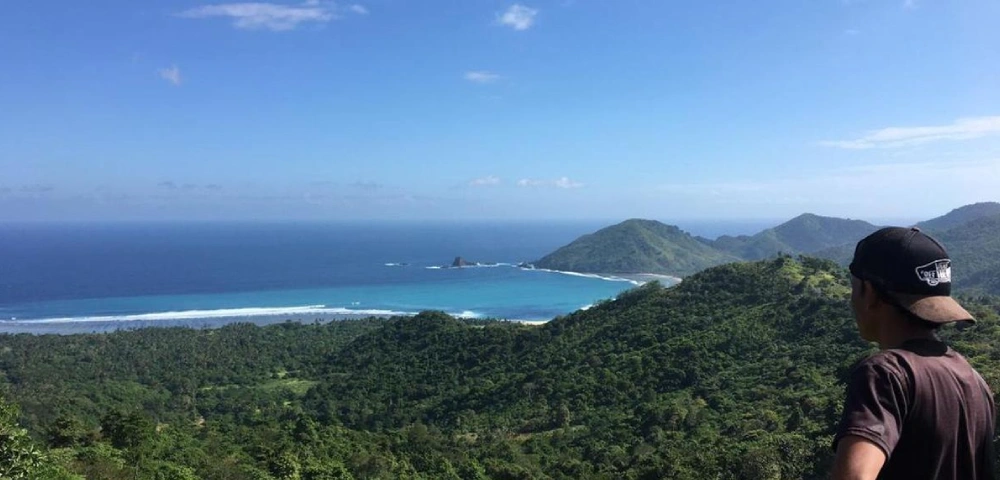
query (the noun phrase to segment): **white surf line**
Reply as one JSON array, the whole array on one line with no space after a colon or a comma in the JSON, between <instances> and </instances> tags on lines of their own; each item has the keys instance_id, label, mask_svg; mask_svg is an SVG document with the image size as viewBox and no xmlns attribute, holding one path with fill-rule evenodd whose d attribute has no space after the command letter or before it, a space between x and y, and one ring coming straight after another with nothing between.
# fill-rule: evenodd
<instances>
[{"instance_id":1,"label":"white surf line","mask_svg":"<svg viewBox=\"0 0 1000 480\"><path fill-rule=\"evenodd\" d=\"M499 262L497 263L493 263L471 264L462 266L438 265L424 266L423 268L430 270L457 270L464 269L487 268L499 268L504 267L515 268L519 268L519 265L506 262Z\"/></svg>"},{"instance_id":2,"label":"white surf line","mask_svg":"<svg viewBox=\"0 0 1000 480\"><path fill-rule=\"evenodd\" d=\"M545 272L587 278L618 282L627 282L637 286L642 286L643 282L631 279L621 277L595 274L547 269L539 268L522 268L522 270Z\"/></svg>"},{"instance_id":3,"label":"white surf line","mask_svg":"<svg viewBox=\"0 0 1000 480\"><path fill-rule=\"evenodd\" d=\"M408 312L378 309L352 309L337 307L328 307L324 305L311 305L295 307L262 307L204 310L173 311L138 314L49 318L37 319L22 319L0 323L34 324L55 323L76 323L150 321L187 320L223 318L245 318L267 316L344 315L393 316L414 316L417 312Z\"/></svg>"},{"instance_id":4,"label":"white surf line","mask_svg":"<svg viewBox=\"0 0 1000 480\"><path fill-rule=\"evenodd\" d=\"M638 273L636 274L622 274L622 276L634 281L639 285L644 285L652 281L666 281L670 286L681 283L684 279L675 276L662 274L644 273Z\"/></svg>"}]
</instances>

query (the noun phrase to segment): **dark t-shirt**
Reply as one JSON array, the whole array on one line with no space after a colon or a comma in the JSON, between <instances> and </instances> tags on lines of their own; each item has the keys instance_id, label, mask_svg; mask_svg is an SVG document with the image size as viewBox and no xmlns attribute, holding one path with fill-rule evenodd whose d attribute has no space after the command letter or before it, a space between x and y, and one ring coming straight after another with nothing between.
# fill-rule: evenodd
<instances>
[{"instance_id":1,"label":"dark t-shirt","mask_svg":"<svg viewBox=\"0 0 1000 480\"><path fill-rule=\"evenodd\" d=\"M887 460L877 479L908 479L973 480L994 478L992 441L995 417L995 407L989 386L964 358L941 342L933 340L910 340L898 348L881 351L859 363L851 373L843 415L833 445L835 450L839 440L848 435L855 435L873 442L885 452Z\"/></svg>"}]
</instances>

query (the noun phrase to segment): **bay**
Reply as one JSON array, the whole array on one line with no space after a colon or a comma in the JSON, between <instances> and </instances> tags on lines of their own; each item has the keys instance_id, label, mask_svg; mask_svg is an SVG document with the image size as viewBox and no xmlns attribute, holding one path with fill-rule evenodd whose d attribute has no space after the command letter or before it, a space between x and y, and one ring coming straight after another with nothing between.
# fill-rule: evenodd
<instances>
[{"instance_id":1,"label":"bay","mask_svg":"<svg viewBox=\"0 0 1000 480\"><path fill-rule=\"evenodd\" d=\"M598 223L403 223L383 224L21 224L0 226L0 332L67 333L153 326L217 326L234 321L268 323L290 319L305 321L371 315L410 314L425 310L439 310L463 317L543 321L615 296L636 284L622 279L573 275L518 268L519 263L532 261L602 225ZM456 269L444 268L457 256L492 266Z\"/></svg>"}]
</instances>

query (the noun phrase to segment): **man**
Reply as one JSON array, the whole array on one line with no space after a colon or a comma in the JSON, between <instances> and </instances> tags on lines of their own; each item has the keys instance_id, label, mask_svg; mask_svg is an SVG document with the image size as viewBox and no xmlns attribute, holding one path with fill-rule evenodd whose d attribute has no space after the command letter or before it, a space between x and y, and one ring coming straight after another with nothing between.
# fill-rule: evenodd
<instances>
[{"instance_id":1,"label":"man","mask_svg":"<svg viewBox=\"0 0 1000 480\"><path fill-rule=\"evenodd\" d=\"M843 415L834 442L836 453L833 480L878 479L908 479L973 480L994 478L992 438L994 429L995 407L989 386L964 358L939 340L935 332L941 325L961 321L974 322L972 316L951 297L951 263L943 246L916 228L889 227L879 230L858 243L850 269L852 276L851 305L861 337L879 344L881 351L862 361L851 373Z\"/></svg>"}]
</instances>

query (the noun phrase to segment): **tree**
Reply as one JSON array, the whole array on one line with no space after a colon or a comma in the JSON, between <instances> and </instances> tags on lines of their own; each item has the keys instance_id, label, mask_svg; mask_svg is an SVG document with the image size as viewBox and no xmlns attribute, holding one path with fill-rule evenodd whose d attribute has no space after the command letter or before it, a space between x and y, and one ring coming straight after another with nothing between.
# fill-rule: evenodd
<instances>
[{"instance_id":1,"label":"tree","mask_svg":"<svg viewBox=\"0 0 1000 480\"><path fill-rule=\"evenodd\" d=\"M125 458L132 468L138 471L154 447L155 426L151 419L137 411L126 414L119 412L111 412L101 420L102 435L109 440L114 447L124 451Z\"/></svg>"},{"instance_id":2,"label":"tree","mask_svg":"<svg viewBox=\"0 0 1000 480\"><path fill-rule=\"evenodd\" d=\"M50 446L58 448L71 447L81 444L88 443L92 438L92 433L76 416L66 413L62 413L56 419L48 430L47 438Z\"/></svg>"},{"instance_id":3,"label":"tree","mask_svg":"<svg viewBox=\"0 0 1000 480\"><path fill-rule=\"evenodd\" d=\"M16 422L18 411L16 407L0 399L0 478L13 480L30 479L36 478L35 473L43 467L45 456L37 447L33 445L25 429L21 428Z\"/></svg>"}]
</instances>

